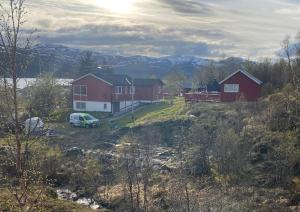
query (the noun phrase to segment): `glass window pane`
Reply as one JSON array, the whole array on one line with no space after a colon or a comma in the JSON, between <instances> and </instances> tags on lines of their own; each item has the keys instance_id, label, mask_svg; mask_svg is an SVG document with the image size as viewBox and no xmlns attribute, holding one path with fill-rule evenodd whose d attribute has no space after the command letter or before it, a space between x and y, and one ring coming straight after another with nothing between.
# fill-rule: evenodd
<instances>
[{"instance_id":1,"label":"glass window pane","mask_svg":"<svg viewBox=\"0 0 300 212\"><path fill-rule=\"evenodd\" d=\"M81 88L81 95L87 95L87 89L85 85L82 85Z\"/></svg>"},{"instance_id":2,"label":"glass window pane","mask_svg":"<svg viewBox=\"0 0 300 212\"><path fill-rule=\"evenodd\" d=\"M235 93L239 92L239 84L225 84L224 87L224 92L228 92Z\"/></svg>"},{"instance_id":3,"label":"glass window pane","mask_svg":"<svg viewBox=\"0 0 300 212\"><path fill-rule=\"evenodd\" d=\"M79 95L80 95L80 86L79 85L75 85L74 88L74 94Z\"/></svg>"}]
</instances>

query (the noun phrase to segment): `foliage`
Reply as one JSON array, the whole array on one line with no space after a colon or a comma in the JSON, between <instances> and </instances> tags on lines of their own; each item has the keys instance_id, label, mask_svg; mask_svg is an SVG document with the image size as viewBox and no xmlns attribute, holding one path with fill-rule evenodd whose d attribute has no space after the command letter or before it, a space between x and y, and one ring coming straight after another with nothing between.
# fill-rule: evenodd
<instances>
[{"instance_id":1,"label":"foliage","mask_svg":"<svg viewBox=\"0 0 300 212\"><path fill-rule=\"evenodd\" d=\"M56 109L52 111L49 115L49 118L48 118L50 122L61 122L59 123L65 122L69 120L69 118L70 114L74 111L71 109L66 108L62 108L60 109Z\"/></svg>"},{"instance_id":2,"label":"foliage","mask_svg":"<svg viewBox=\"0 0 300 212\"><path fill-rule=\"evenodd\" d=\"M272 95L269 98L269 112L270 114L269 125L272 130L277 131L298 130L299 132L300 126L300 109L299 107L300 103L299 94L296 93L293 86L291 84L287 84L282 91Z\"/></svg>"},{"instance_id":3,"label":"foliage","mask_svg":"<svg viewBox=\"0 0 300 212\"><path fill-rule=\"evenodd\" d=\"M216 138L215 139L216 131L216 126L214 122L213 121L209 122L206 123L201 121L201 122L196 121L192 126L189 133L189 138L190 144L188 148L188 152L186 160L187 162L186 167L187 165L187 169L190 169L190 172L196 175L209 175L211 167L210 160L209 158L213 143Z\"/></svg>"},{"instance_id":4,"label":"foliage","mask_svg":"<svg viewBox=\"0 0 300 212\"><path fill-rule=\"evenodd\" d=\"M44 75L37 79L35 83L28 88L25 101L27 102L26 107L30 114L30 116L47 117L57 108L64 108L68 107L68 98L70 95L69 91L65 89L61 86L57 84L56 79L50 74Z\"/></svg>"},{"instance_id":5,"label":"foliage","mask_svg":"<svg viewBox=\"0 0 300 212\"><path fill-rule=\"evenodd\" d=\"M78 70L78 73L77 73L75 78L81 76L85 75L86 74L94 72L97 68L97 65L95 59L93 57L93 53L89 51L87 51L82 53Z\"/></svg>"},{"instance_id":6,"label":"foliage","mask_svg":"<svg viewBox=\"0 0 300 212\"><path fill-rule=\"evenodd\" d=\"M179 95L180 93L181 88L182 84L186 79L186 78L182 73L177 70L174 70L170 72L169 73L165 78L165 86L164 88L169 94L174 95Z\"/></svg>"},{"instance_id":7,"label":"foliage","mask_svg":"<svg viewBox=\"0 0 300 212\"><path fill-rule=\"evenodd\" d=\"M212 82L216 79L219 81L225 78L224 74L225 75L223 71L221 70L217 70L217 69L212 62L209 65L204 68L204 70L200 69L193 72L193 82L198 85L207 85L207 84Z\"/></svg>"},{"instance_id":8,"label":"foliage","mask_svg":"<svg viewBox=\"0 0 300 212\"><path fill-rule=\"evenodd\" d=\"M237 180L241 180L243 174L243 170L246 163L245 158L245 152L243 151L243 147L239 137L232 128L228 130L219 130L218 136L217 136L213 151L215 165L216 169L219 174L224 176L225 183L228 183L228 180L232 182L232 181L237 182Z\"/></svg>"}]
</instances>

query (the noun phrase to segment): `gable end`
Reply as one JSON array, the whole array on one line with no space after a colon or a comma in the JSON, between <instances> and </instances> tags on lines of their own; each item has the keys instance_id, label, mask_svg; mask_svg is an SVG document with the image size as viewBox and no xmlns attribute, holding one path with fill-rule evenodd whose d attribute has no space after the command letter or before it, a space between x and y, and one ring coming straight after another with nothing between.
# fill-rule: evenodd
<instances>
[{"instance_id":1,"label":"gable end","mask_svg":"<svg viewBox=\"0 0 300 212\"><path fill-rule=\"evenodd\" d=\"M113 84L101 78L96 76L96 75L90 73L85 75L84 75L77 79L72 82L72 84L80 80L89 76L90 76L104 82L105 83L109 84L109 85L113 86Z\"/></svg>"},{"instance_id":2,"label":"gable end","mask_svg":"<svg viewBox=\"0 0 300 212\"><path fill-rule=\"evenodd\" d=\"M247 72L243 70L239 70L230 75L220 82L218 83L221 84L223 83L232 77L239 73L241 73L247 77L248 78L255 82L256 84L261 85L262 83L263 82L258 79L254 77L254 76Z\"/></svg>"}]
</instances>

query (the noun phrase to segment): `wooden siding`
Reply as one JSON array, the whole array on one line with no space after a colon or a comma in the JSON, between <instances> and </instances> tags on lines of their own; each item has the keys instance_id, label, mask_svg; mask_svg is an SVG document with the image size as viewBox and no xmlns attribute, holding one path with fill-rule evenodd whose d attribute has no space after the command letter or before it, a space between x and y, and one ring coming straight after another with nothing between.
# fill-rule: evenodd
<instances>
[{"instance_id":1,"label":"wooden siding","mask_svg":"<svg viewBox=\"0 0 300 212\"><path fill-rule=\"evenodd\" d=\"M221 100L221 96L220 92L195 92L193 93L187 93L183 94L184 97L186 102L219 102Z\"/></svg>"},{"instance_id":2,"label":"wooden siding","mask_svg":"<svg viewBox=\"0 0 300 212\"><path fill-rule=\"evenodd\" d=\"M102 81L92 76L88 75L78 80L74 81L73 86L74 91L74 86L79 85L87 85L87 96L73 95L73 101L84 101L105 102L113 102L132 101L132 96L129 92L131 86L122 86L122 94L115 94L116 86L112 86L104 81ZM134 99L136 101L155 101L159 100L163 98L162 85L158 83L152 86L135 86L135 90ZM127 87L127 89L124 88Z\"/></svg>"},{"instance_id":3,"label":"wooden siding","mask_svg":"<svg viewBox=\"0 0 300 212\"><path fill-rule=\"evenodd\" d=\"M87 87L87 96L85 96L73 95L73 100L78 101L92 101L107 102L111 102L112 86L102 81L91 76L87 76L73 83L73 89L75 85L86 85Z\"/></svg>"},{"instance_id":4,"label":"wooden siding","mask_svg":"<svg viewBox=\"0 0 300 212\"><path fill-rule=\"evenodd\" d=\"M221 84L221 101L226 102L230 102L235 101L239 99L243 99L249 101L257 101L261 94L261 85L258 84L240 72L238 72L238 73L228 79ZM227 84L239 84L239 92L237 93L232 93L224 92L224 85Z\"/></svg>"},{"instance_id":5,"label":"wooden siding","mask_svg":"<svg viewBox=\"0 0 300 212\"><path fill-rule=\"evenodd\" d=\"M136 100L149 101L155 101L159 100L163 98L162 86L160 84L156 84L153 86L140 86L136 87L136 91L135 98Z\"/></svg>"}]
</instances>

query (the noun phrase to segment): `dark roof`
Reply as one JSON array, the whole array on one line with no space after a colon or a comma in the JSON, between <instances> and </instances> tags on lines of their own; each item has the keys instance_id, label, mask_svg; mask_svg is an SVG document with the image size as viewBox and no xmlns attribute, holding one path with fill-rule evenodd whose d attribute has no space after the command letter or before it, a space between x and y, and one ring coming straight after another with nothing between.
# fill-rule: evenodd
<instances>
[{"instance_id":1,"label":"dark roof","mask_svg":"<svg viewBox=\"0 0 300 212\"><path fill-rule=\"evenodd\" d=\"M117 74L113 74L95 73L90 73L85 75L84 75L79 78L74 80L72 83L73 83L79 80L88 76L91 76L100 80L104 81L109 84L116 86L126 86L131 85L132 79L132 78L126 75Z\"/></svg>"},{"instance_id":2,"label":"dark roof","mask_svg":"<svg viewBox=\"0 0 300 212\"><path fill-rule=\"evenodd\" d=\"M130 86L132 82L132 78L127 75L119 74L115 74L97 73L89 73L73 81L73 83L87 76L92 76L100 80L102 80L112 85L117 86ZM134 85L141 86L152 86L156 84L160 84L163 85L164 83L159 79L134 79Z\"/></svg>"},{"instance_id":3,"label":"dark roof","mask_svg":"<svg viewBox=\"0 0 300 212\"><path fill-rule=\"evenodd\" d=\"M134 85L141 86L152 86L156 84L159 84L163 85L164 83L159 79L134 79Z\"/></svg>"},{"instance_id":4,"label":"dark roof","mask_svg":"<svg viewBox=\"0 0 300 212\"><path fill-rule=\"evenodd\" d=\"M129 85L131 85L132 79L132 78L127 75L117 74L108 74L96 73L94 75L116 86Z\"/></svg>"}]
</instances>

